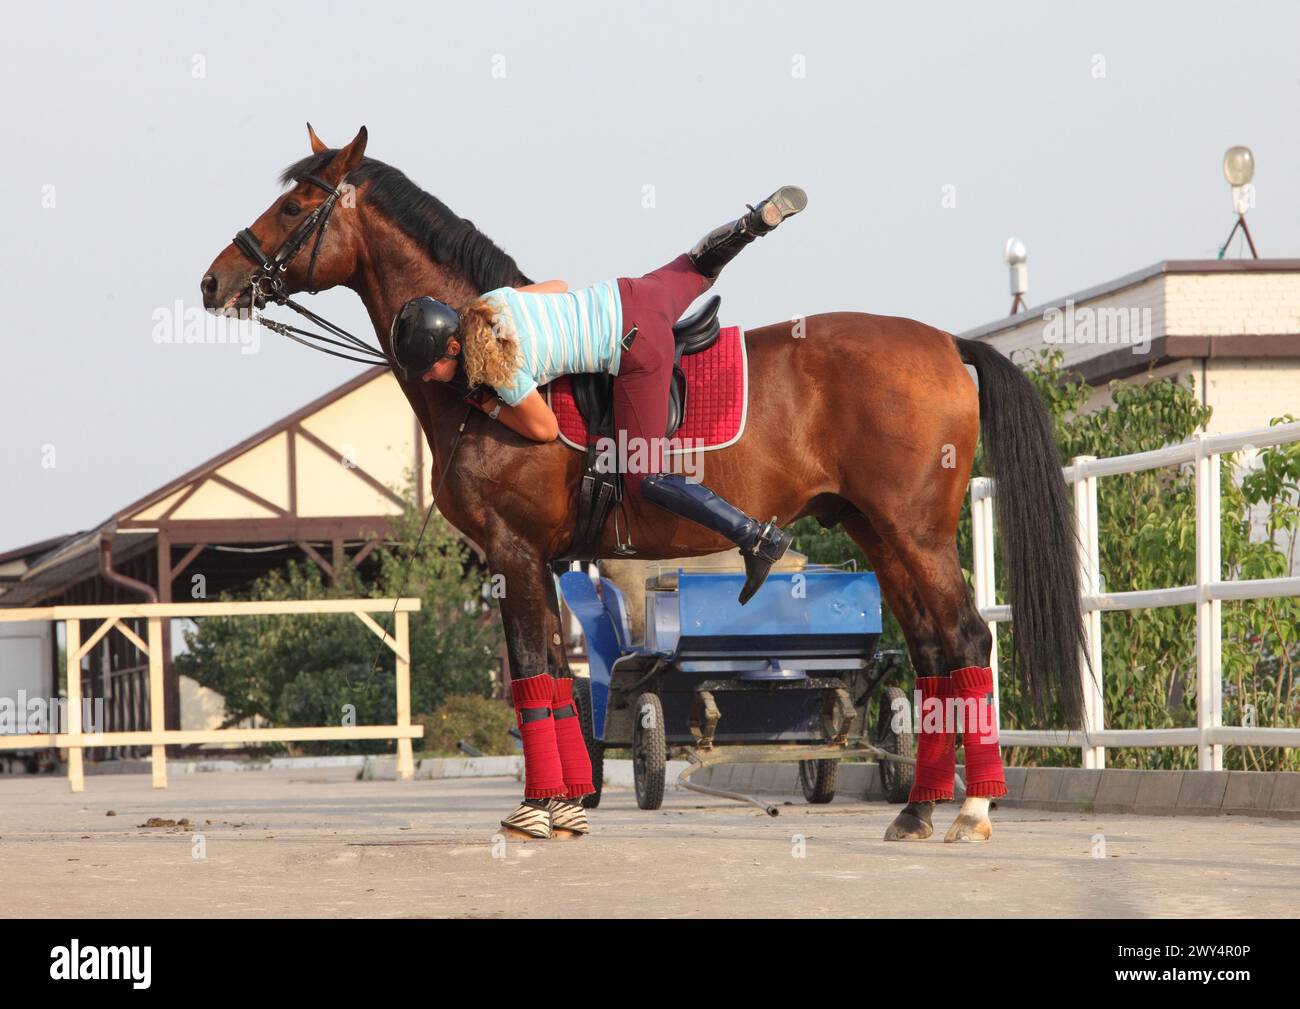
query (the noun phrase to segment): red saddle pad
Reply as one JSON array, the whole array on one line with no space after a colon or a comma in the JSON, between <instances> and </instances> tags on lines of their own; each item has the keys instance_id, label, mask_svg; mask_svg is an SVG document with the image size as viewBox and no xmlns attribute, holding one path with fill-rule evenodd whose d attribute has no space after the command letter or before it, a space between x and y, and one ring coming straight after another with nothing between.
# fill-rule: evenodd
<instances>
[{"instance_id":1,"label":"red saddle pad","mask_svg":"<svg viewBox=\"0 0 1300 1009\"><path fill-rule=\"evenodd\" d=\"M723 327L715 344L702 352L682 358L681 365L687 383L686 414L673 439L679 439L699 450L723 448L735 443L743 435L747 411L748 385L747 360L744 337L739 327ZM587 428L574 399L569 377L561 376L553 381L548 388L548 401L558 420L561 440L575 449L584 449L588 440Z\"/></svg>"}]
</instances>

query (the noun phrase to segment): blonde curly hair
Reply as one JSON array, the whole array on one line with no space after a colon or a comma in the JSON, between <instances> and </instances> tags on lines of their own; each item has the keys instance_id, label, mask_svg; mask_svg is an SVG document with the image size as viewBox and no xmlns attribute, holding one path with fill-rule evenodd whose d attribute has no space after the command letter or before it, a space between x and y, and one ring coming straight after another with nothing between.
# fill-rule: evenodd
<instances>
[{"instance_id":1,"label":"blonde curly hair","mask_svg":"<svg viewBox=\"0 0 1300 1009\"><path fill-rule=\"evenodd\" d=\"M495 387L509 384L520 363L521 356L518 341L508 325L502 322L499 312L485 299L479 298L461 312L460 335L466 373L471 385L485 384Z\"/></svg>"}]
</instances>

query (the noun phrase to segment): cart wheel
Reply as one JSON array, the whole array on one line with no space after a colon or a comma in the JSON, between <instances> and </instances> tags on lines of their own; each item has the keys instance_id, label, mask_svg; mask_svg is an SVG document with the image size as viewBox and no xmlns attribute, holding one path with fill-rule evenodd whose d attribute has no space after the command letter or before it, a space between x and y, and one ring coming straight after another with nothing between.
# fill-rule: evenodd
<instances>
[{"instance_id":1,"label":"cart wheel","mask_svg":"<svg viewBox=\"0 0 1300 1009\"><path fill-rule=\"evenodd\" d=\"M885 751L901 756L914 757L916 753L916 742L913 732L905 730L897 733L892 725L894 710L898 703L907 706L909 702L906 693L898 687L887 687L878 693L879 706L873 743ZM894 803L906 803L913 784L915 769L913 764L882 760L879 764L881 780L887 801Z\"/></svg>"},{"instance_id":2,"label":"cart wheel","mask_svg":"<svg viewBox=\"0 0 1300 1009\"><path fill-rule=\"evenodd\" d=\"M825 804L831 802L835 794L839 761L834 759L806 760L799 762L799 779L804 798L811 804Z\"/></svg>"},{"instance_id":3,"label":"cart wheel","mask_svg":"<svg viewBox=\"0 0 1300 1009\"><path fill-rule=\"evenodd\" d=\"M634 704L634 721L632 747L632 757L636 795L639 808L650 810L661 808L665 786L667 748L661 701L655 692L644 692L637 697Z\"/></svg>"},{"instance_id":4,"label":"cart wheel","mask_svg":"<svg viewBox=\"0 0 1300 1009\"><path fill-rule=\"evenodd\" d=\"M577 709L584 740L586 744L592 768L592 781L597 791L581 798L581 804L586 808L595 808L599 805L603 789L603 770L604 748L603 743L594 737L593 724L593 714L590 681L583 677L574 677L573 696Z\"/></svg>"}]
</instances>

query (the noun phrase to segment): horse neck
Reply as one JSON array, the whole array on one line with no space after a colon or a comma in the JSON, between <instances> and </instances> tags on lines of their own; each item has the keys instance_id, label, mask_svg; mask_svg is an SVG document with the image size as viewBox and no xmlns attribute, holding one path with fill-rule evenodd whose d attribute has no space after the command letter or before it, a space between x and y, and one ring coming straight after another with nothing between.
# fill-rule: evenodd
<instances>
[{"instance_id":1,"label":"horse neck","mask_svg":"<svg viewBox=\"0 0 1300 1009\"><path fill-rule=\"evenodd\" d=\"M362 219L361 235L363 247L358 254L356 271L346 285L357 293L367 310L381 347L390 354L390 325L400 308L413 297L428 295L459 309L481 293L460 271L435 262L406 235L380 215L372 213ZM404 383L403 389L415 410L438 467L465 411L457 395L442 382Z\"/></svg>"}]
</instances>

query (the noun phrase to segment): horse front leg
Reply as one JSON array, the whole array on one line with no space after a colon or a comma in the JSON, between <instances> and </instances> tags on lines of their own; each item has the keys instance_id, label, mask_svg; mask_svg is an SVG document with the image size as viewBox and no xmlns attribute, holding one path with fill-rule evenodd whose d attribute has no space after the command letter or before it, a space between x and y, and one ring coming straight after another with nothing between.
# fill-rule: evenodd
<instances>
[{"instance_id":1,"label":"horse front leg","mask_svg":"<svg viewBox=\"0 0 1300 1009\"><path fill-rule=\"evenodd\" d=\"M492 574L503 577L501 610L511 674L511 692L524 753L524 797L517 810L501 822L506 834L520 840L579 837L588 832L585 813L577 799L593 790L591 765L572 698L572 680L566 676L557 679L548 672L548 659L562 649L558 606L551 572L545 558L523 538L504 528L489 542L488 559Z\"/></svg>"},{"instance_id":2,"label":"horse front leg","mask_svg":"<svg viewBox=\"0 0 1300 1009\"><path fill-rule=\"evenodd\" d=\"M572 678L572 673L567 661L567 651L565 645L565 629L563 624L558 587L553 569L548 564L544 573L545 593L547 608L545 619L546 644L548 656L548 670L555 678Z\"/></svg>"}]
</instances>

